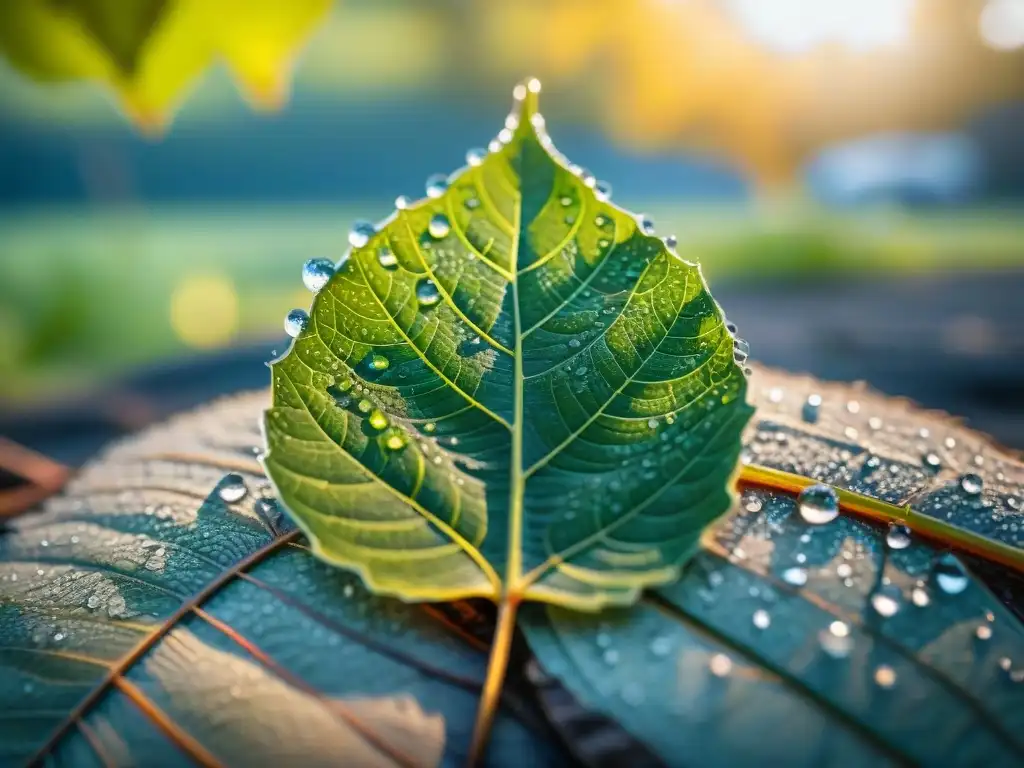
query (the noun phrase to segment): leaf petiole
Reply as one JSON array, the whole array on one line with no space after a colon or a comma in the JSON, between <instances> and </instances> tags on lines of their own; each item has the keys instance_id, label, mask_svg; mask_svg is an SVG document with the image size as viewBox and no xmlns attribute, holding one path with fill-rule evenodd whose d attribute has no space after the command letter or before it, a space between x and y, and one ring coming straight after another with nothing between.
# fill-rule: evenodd
<instances>
[{"instance_id":1,"label":"leaf petiole","mask_svg":"<svg viewBox=\"0 0 1024 768\"><path fill-rule=\"evenodd\" d=\"M883 523L898 523L906 526L913 532L935 543L966 552L1024 574L1024 550L983 536L950 523L915 511L908 505L901 507L852 491L834 487L842 510ZM819 481L782 470L751 464L742 466L737 481L739 485L754 486L797 494L810 486L817 485Z\"/></svg>"},{"instance_id":2,"label":"leaf petiole","mask_svg":"<svg viewBox=\"0 0 1024 768\"><path fill-rule=\"evenodd\" d=\"M488 742L499 700L504 684L515 628L516 619L519 603L518 599L505 596L499 605L496 629L493 636L486 677L479 702L472 744L470 749L467 765L474 766L481 763L483 754Z\"/></svg>"}]
</instances>

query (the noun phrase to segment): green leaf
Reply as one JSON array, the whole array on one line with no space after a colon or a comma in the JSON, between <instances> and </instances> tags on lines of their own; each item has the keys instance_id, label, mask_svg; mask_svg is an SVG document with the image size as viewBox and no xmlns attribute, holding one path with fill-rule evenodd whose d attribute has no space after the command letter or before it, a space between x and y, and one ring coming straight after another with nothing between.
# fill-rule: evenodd
<instances>
[{"instance_id":1,"label":"green leaf","mask_svg":"<svg viewBox=\"0 0 1024 768\"><path fill-rule=\"evenodd\" d=\"M8 0L0 30L0 48L11 63L30 76L43 81L84 80L103 82L117 93L126 112L142 129L160 130L190 84L216 60L224 60L251 99L259 106L277 106L287 92L287 76L295 50L330 9L331 0L295 0L283 4L274 0L207 0L196 2L176 0Z\"/></svg>"},{"instance_id":2,"label":"green leaf","mask_svg":"<svg viewBox=\"0 0 1024 768\"><path fill-rule=\"evenodd\" d=\"M745 403L746 380L733 358L733 339L698 270L641 227L636 217L598 198L588 175L574 171L552 147L536 107L536 81L517 88L517 105L490 153L450 177L447 190L398 211L350 253L314 300L308 325L286 356L273 364L273 407L267 412L265 467L286 506L324 560L359 572L372 590L410 600L440 600L477 596L499 601L539 600L587 610L634 602L643 586L669 582L695 550L702 529L727 508L742 427L752 411Z\"/></svg>"},{"instance_id":3,"label":"green leaf","mask_svg":"<svg viewBox=\"0 0 1024 768\"><path fill-rule=\"evenodd\" d=\"M357 578L317 561L274 504L251 449L260 438L254 427L266 395L261 392L200 410L116 448L79 475L66 495L49 501L41 512L14 520L0 543L0 765L23 765L34 756L62 765L145 765L158 758L160 765L338 764L422 766L465 763L473 715L485 674L486 654L424 608L369 595ZM564 765L564 757L545 741L529 714L504 708L495 729L493 765Z\"/></svg>"},{"instance_id":4,"label":"green leaf","mask_svg":"<svg viewBox=\"0 0 1024 768\"><path fill-rule=\"evenodd\" d=\"M521 623L538 662L583 704L610 717L648 744L669 765L691 765L695 752L706 765L769 764L803 765L926 764L1017 765L1024 756L1024 714L1018 705L1024 680L1024 636L1019 619L941 546L912 535L907 547L887 545L887 529L844 514L828 524L812 525L803 520L793 495L751 487L703 540L703 551L688 565L679 581L648 594L638 606L592 617L549 606L524 611ZM818 479L900 505L1020 548L1020 500L1024 493L1024 465L960 425L855 387L758 370L749 383L757 413L745 436L745 460ZM1020 608L1020 587L1000 574L991 585ZM980 493L964 481L968 473L980 478Z\"/></svg>"}]
</instances>

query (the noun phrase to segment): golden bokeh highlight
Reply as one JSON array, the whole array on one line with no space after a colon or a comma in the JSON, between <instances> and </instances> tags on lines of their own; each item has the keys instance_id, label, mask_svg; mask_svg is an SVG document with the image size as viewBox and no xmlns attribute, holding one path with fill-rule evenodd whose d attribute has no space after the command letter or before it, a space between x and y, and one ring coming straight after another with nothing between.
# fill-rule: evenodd
<instances>
[{"instance_id":1,"label":"golden bokeh highlight","mask_svg":"<svg viewBox=\"0 0 1024 768\"><path fill-rule=\"evenodd\" d=\"M216 348L228 344L237 332L239 323L239 303L237 291L231 278L221 273L193 274L185 276L173 289L170 304L170 324L177 338L190 347L202 349Z\"/></svg>"}]
</instances>

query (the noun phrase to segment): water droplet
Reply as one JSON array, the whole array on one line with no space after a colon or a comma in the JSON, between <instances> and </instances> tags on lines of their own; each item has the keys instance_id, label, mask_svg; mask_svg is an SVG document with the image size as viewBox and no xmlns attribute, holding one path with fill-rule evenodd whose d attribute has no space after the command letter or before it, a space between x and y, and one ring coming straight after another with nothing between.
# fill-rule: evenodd
<instances>
[{"instance_id":1,"label":"water droplet","mask_svg":"<svg viewBox=\"0 0 1024 768\"><path fill-rule=\"evenodd\" d=\"M373 403L369 399L363 398L357 404L357 408L360 412L365 413L369 413L373 408Z\"/></svg>"},{"instance_id":2,"label":"water droplet","mask_svg":"<svg viewBox=\"0 0 1024 768\"><path fill-rule=\"evenodd\" d=\"M725 677L729 675L733 666L730 657L721 653L712 656L709 661L709 669L711 673L717 677Z\"/></svg>"},{"instance_id":3,"label":"water droplet","mask_svg":"<svg viewBox=\"0 0 1024 768\"><path fill-rule=\"evenodd\" d=\"M672 646L672 641L670 637L666 636L658 636L652 640L650 647L651 652L658 657L665 657L671 652Z\"/></svg>"},{"instance_id":4,"label":"water droplet","mask_svg":"<svg viewBox=\"0 0 1024 768\"><path fill-rule=\"evenodd\" d=\"M874 679L877 685L886 689L892 688L895 684L896 680L896 673L889 665L881 665L875 669Z\"/></svg>"},{"instance_id":5,"label":"water droplet","mask_svg":"<svg viewBox=\"0 0 1024 768\"><path fill-rule=\"evenodd\" d=\"M805 422L812 423L817 422L819 410L823 400L819 394L813 393L807 397L802 409L802 417Z\"/></svg>"},{"instance_id":6,"label":"water droplet","mask_svg":"<svg viewBox=\"0 0 1024 768\"><path fill-rule=\"evenodd\" d=\"M894 523L890 523L886 538L886 543L892 550L901 550L907 548L911 543L911 533L909 528L903 524L892 522Z\"/></svg>"},{"instance_id":7,"label":"water droplet","mask_svg":"<svg viewBox=\"0 0 1024 768\"><path fill-rule=\"evenodd\" d=\"M853 572L852 566L847 563L843 563L838 565L836 569L837 575L841 578L845 579L851 577Z\"/></svg>"},{"instance_id":8,"label":"water droplet","mask_svg":"<svg viewBox=\"0 0 1024 768\"><path fill-rule=\"evenodd\" d=\"M839 502L837 494L833 488L824 484L816 484L801 491L798 498L798 506L801 517L807 522L814 525L826 524L835 520L839 513Z\"/></svg>"},{"instance_id":9,"label":"water droplet","mask_svg":"<svg viewBox=\"0 0 1024 768\"><path fill-rule=\"evenodd\" d=\"M911 599L914 605L918 607L925 607L929 605L930 599L928 592L924 587L919 585L914 587L911 594Z\"/></svg>"},{"instance_id":10,"label":"water droplet","mask_svg":"<svg viewBox=\"0 0 1024 768\"><path fill-rule=\"evenodd\" d=\"M599 201L607 201L612 196L612 188L609 182L602 181L598 181L594 187L595 195Z\"/></svg>"},{"instance_id":11,"label":"water droplet","mask_svg":"<svg viewBox=\"0 0 1024 768\"><path fill-rule=\"evenodd\" d=\"M377 353L373 353L370 358L367 364L372 371L380 372L386 370L390 364L388 358L381 354Z\"/></svg>"},{"instance_id":12,"label":"water droplet","mask_svg":"<svg viewBox=\"0 0 1024 768\"><path fill-rule=\"evenodd\" d=\"M932 452L928 452L923 457L922 461L925 466L930 469L937 469L941 468L942 464L941 458L936 454Z\"/></svg>"},{"instance_id":13,"label":"water droplet","mask_svg":"<svg viewBox=\"0 0 1024 768\"><path fill-rule=\"evenodd\" d=\"M734 339L734 360L738 363L743 363L748 358L750 349L749 344L747 341L741 338Z\"/></svg>"},{"instance_id":14,"label":"water droplet","mask_svg":"<svg viewBox=\"0 0 1024 768\"><path fill-rule=\"evenodd\" d=\"M226 503L234 503L245 497L247 493L247 487L243 477L236 473L231 473L224 478L221 486L218 492L219 497Z\"/></svg>"},{"instance_id":15,"label":"water droplet","mask_svg":"<svg viewBox=\"0 0 1024 768\"><path fill-rule=\"evenodd\" d=\"M373 223L363 220L355 222L349 232L348 236L348 240L351 246L355 248L361 248L365 246L376 233L376 228Z\"/></svg>"},{"instance_id":16,"label":"water droplet","mask_svg":"<svg viewBox=\"0 0 1024 768\"><path fill-rule=\"evenodd\" d=\"M481 148L471 148L466 155L466 163L472 167L479 166L483 161L487 155L486 149Z\"/></svg>"},{"instance_id":17,"label":"water droplet","mask_svg":"<svg viewBox=\"0 0 1024 768\"><path fill-rule=\"evenodd\" d=\"M852 646L852 641L849 635L849 628L844 622L836 620L832 622L826 630L822 630L819 634L819 642L823 650L830 656L834 658L842 658L848 655Z\"/></svg>"},{"instance_id":18,"label":"water droplet","mask_svg":"<svg viewBox=\"0 0 1024 768\"><path fill-rule=\"evenodd\" d=\"M653 221L644 214L639 214L637 221L639 227L644 234L653 235L655 231L655 227Z\"/></svg>"},{"instance_id":19,"label":"water droplet","mask_svg":"<svg viewBox=\"0 0 1024 768\"><path fill-rule=\"evenodd\" d=\"M388 435L385 441L385 446L390 450L395 451L400 450L405 447L406 443L404 436L399 432L393 432Z\"/></svg>"},{"instance_id":20,"label":"water droplet","mask_svg":"<svg viewBox=\"0 0 1024 768\"><path fill-rule=\"evenodd\" d=\"M432 433L436 430L436 425L432 422L428 422L423 425L423 431L427 433Z\"/></svg>"},{"instance_id":21,"label":"water droplet","mask_svg":"<svg viewBox=\"0 0 1024 768\"><path fill-rule=\"evenodd\" d=\"M969 580L965 570L956 557L950 553L945 553L936 560L933 570L933 576L936 583L943 592L950 595L956 595L961 593L967 588Z\"/></svg>"},{"instance_id":22,"label":"water droplet","mask_svg":"<svg viewBox=\"0 0 1024 768\"><path fill-rule=\"evenodd\" d=\"M381 267L389 271L397 268L398 262L397 256L386 246L381 246L378 250L378 261Z\"/></svg>"},{"instance_id":23,"label":"water droplet","mask_svg":"<svg viewBox=\"0 0 1024 768\"><path fill-rule=\"evenodd\" d=\"M387 417L379 409L375 409L369 416L369 422L370 426L379 431L385 429L388 425Z\"/></svg>"},{"instance_id":24,"label":"water droplet","mask_svg":"<svg viewBox=\"0 0 1024 768\"><path fill-rule=\"evenodd\" d=\"M301 309L292 309L286 316L284 322L284 328L289 337L296 338L306 329L309 321L309 317L306 311Z\"/></svg>"},{"instance_id":25,"label":"water droplet","mask_svg":"<svg viewBox=\"0 0 1024 768\"><path fill-rule=\"evenodd\" d=\"M752 616L752 621L755 627L759 629L767 629L771 623L771 618L769 613L763 609L757 609Z\"/></svg>"},{"instance_id":26,"label":"water droplet","mask_svg":"<svg viewBox=\"0 0 1024 768\"><path fill-rule=\"evenodd\" d=\"M602 657L606 664L613 666L617 664L619 660L619 653L616 649L609 648L604 652Z\"/></svg>"},{"instance_id":27,"label":"water droplet","mask_svg":"<svg viewBox=\"0 0 1024 768\"><path fill-rule=\"evenodd\" d=\"M302 269L302 279L303 283L307 289L314 293L318 293L329 281L334 273L334 265L329 259L317 258L306 261Z\"/></svg>"},{"instance_id":28,"label":"water droplet","mask_svg":"<svg viewBox=\"0 0 1024 768\"><path fill-rule=\"evenodd\" d=\"M437 304L440 300L440 293L433 281L428 278L424 278L418 284L416 290L416 295L420 305L424 307L430 307Z\"/></svg>"},{"instance_id":29,"label":"water droplet","mask_svg":"<svg viewBox=\"0 0 1024 768\"><path fill-rule=\"evenodd\" d=\"M894 616L899 610L901 594L898 588L890 585L882 587L873 593L870 598L871 605L878 614L886 618Z\"/></svg>"},{"instance_id":30,"label":"water droplet","mask_svg":"<svg viewBox=\"0 0 1024 768\"><path fill-rule=\"evenodd\" d=\"M980 640L987 640L991 639L993 632L991 627L987 624L982 624L977 627L975 631L975 636Z\"/></svg>"},{"instance_id":31,"label":"water droplet","mask_svg":"<svg viewBox=\"0 0 1024 768\"><path fill-rule=\"evenodd\" d=\"M664 241L667 247L673 249L677 246L678 241L676 235L670 235L665 236Z\"/></svg>"},{"instance_id":32,"label":"water droplet","mask_svg":"<svg viewBox=\"0 0 1024 768\"><path fill-rule=\"evenodd\" d=\"M425 184L426 194L431 198L438 198L442 196L448 188L448 181L446 175L438 173L428 177Z\"/></svg>"},{"instance_id":33,"label":"water droplet","mask_svg":"<svg viewBox=\"0 0 1024 768\"><path fill-rule=\"evenodd\" d=\"M785 570L782 575L783 580L788 583L795 586L802 586L806 584L808 576L807 572L804 568L796 567L792 567Z\"/></svg>"},{"instance_id":34,"label":"water droplet","mask_svg":"<svg viewBox=\"0 0 1024 768\"><path fill-rule=\"evenodd\" d=\"M981 493L983 486L983 481L981 477L974 473L964 473L960 479L960 487L963 492L970 496L976 496Z\"/></svg>"},{"instance_id":35,"label":"water droplet","mask_svg":"<svg viewBox=\"0 0 1024 768\"><path fill-rule=\"evenodd\" d=\"M407 209L411 201L406 195L401 195L396 198L394 203L396 210L402 210Z\"/></svg>"},{"instance_id":36,"label":"water droplet","mask_svg":"<svg viewBox=\"0 0 1024 768\"><path fill-rule=\"evenodd\" d=\"M431 217L428 226L428 231L431 236L436 239L440 239L448 235L451 228L449 220L444 214L438 213Z\"/></svg>"},{"instance_id":37,"label":"water droplet","mask_svg":"<svg viewBox=\"0 0 1024 768\"><path fill-rule=\"evenodd\" d=\"M474 197L469 197L464 202L464 207L468 210L475 210L480 206L480 202L478 198Z\"/></svg>"}]
</instances>

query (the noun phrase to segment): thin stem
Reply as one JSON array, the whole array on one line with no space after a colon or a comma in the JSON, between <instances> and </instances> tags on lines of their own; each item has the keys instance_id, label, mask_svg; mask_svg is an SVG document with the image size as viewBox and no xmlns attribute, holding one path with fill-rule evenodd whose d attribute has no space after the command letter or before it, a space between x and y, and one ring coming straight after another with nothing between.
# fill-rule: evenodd
<instances>
[{"instance_id":1,"label":"thin stem","mask_svg":"<svg viewBox=\"0 0 1024 768\"><path fill-rule=\"evenodd\" d=\"M472 766L480 764L489 739L505 679L514 633L517 612L519 601L505 596L499 606L497 624L493 638L486 676L478 708L472 744L467 765Z\"/></svg>"},{"instance_id":2,"label":"thin stem","mask_svg":"<svg viewBox=\"0 0 1024 768\"><path fill-rule=\"evenodd\" d=\"M1024 550L983 536L955 525L915 511L909 505L901 507L849 490L835 488L842 510L883 523L897 523L905 525L913 532L935 543L960 550L1024 574ZM755 486L795 493L820 483L815 480L781 470L750 464L742 467L738 480L739 485Z\"/></svg>"}]
</instances>

